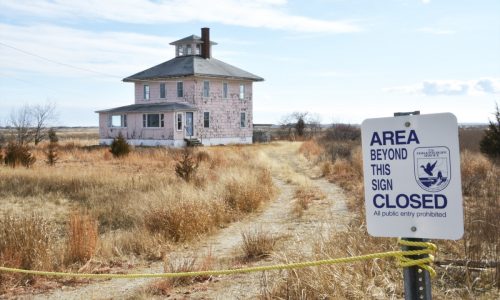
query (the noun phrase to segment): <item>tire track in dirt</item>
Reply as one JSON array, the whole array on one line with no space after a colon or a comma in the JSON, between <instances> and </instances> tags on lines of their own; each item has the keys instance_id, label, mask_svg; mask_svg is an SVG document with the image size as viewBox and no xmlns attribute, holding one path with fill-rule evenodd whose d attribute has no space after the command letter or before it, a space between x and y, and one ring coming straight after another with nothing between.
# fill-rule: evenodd
<instances>
[{"instance_id":1,"label":"tire track in dirt","mask_svg":"<svg viewBox=\"0 0 500 300\"><path fill-rule=\"evenodd\" d=\"M341 189L323 178L308 180L313 174L306 161L297 159L297 144L279 144L262 149L270 160L277 162L278 166L272 167L273 180L280 192L275 200L265 205L261 212L252 214L237 222L230 224L216 233L194 244L177 250L169 255L170 260L180 257L199 257L210 253L215 260L213 269L242 267L237 258L241 241L241 233L254 228L262 228L274 234L286 237L281 244L282 249L300 251L305 254L312 252L313 240L326 233L333 226L340 231L347 224L348 214L345 203L345 197ZM260 292L260 284L263 274L258 273L214 277L209 281L172 289L168 295L173 299L185 298L204 299L248 299L257 298ZM104 281L95 282L81 287L70 287L66 289L56 291L48 295L35 295L33 299L119 299L145 296L144 289L157 279L113 279ZM284 167L288 176L302 176L308 174L305 179L310 185L319 189L327 196L321 200L315 200L300 218L293 217L292 210L294 191L297 186L282 171ZM142 268L128 271L136 273L163 273L163 263L157 262L146 268ZM277 254L266 259L248 264L245 266L281 263Z\"/></svg>"}]
</instances>

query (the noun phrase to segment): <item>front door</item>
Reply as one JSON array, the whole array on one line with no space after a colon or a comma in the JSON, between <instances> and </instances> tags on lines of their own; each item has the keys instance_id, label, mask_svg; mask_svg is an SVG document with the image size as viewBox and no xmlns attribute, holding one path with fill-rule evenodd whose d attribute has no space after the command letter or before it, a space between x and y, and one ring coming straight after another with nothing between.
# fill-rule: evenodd
<instances>
[{"instance_id":1,"label":"front door","mask_svg":"<svg viewBox=\"0 0 500 300\"><path fill-rule=\"evenodd\" d=\"M193 112L186 112L186 136L191 137L194 135L193 128Z\"/></svg>"}]
</instances>

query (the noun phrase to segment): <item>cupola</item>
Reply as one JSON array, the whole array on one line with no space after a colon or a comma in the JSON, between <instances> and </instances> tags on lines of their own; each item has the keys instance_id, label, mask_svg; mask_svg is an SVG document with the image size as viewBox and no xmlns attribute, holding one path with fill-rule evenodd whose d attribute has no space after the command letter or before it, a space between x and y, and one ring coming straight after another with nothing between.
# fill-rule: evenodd
<instances>
[{"instance_id":1,"label":"cupola","mask_svg":"<svg viewBox=\"0 0 500 300\"><path fill-rule=\"evenodd\" d=\"M206 59L211 57L211 45L217 45L217 43L210 40L210 29L205 27L201 29L201 37L194 35L189 36L171 43L169 44L175 46L175 56L177 57L193 55L198 55Z\"/></svg>"}]
</instances>

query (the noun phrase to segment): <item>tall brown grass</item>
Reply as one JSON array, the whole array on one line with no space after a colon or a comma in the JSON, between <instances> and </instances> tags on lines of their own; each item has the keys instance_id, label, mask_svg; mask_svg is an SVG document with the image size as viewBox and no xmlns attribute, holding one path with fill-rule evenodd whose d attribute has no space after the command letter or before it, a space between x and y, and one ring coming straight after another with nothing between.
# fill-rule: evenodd
<instances>
[{"instance_id":1,"label":"tall brown grass","mask_svg":"<svg viewBox=\"0 0 500 300\"><path fill-rule=\"evenodd\" d=\"M247 260L261 259L261 258L269 256L275 249L276 244L278 240L278 236L262 228L257 228L245 231L241 233L242 239L241 249L242 249L244 259Z\"/></svg>"},{"instance_id":2,"label":"tall brown grass","mask_svg":"<svg viewBox=\"0 0 500 300\"><path fill-rule=\"evenodd\" d=\"M175 243L198 239L243 216L258 209L274 196L274 186L269 170L258 154L260 148L233 146L204 148L195 152L199 165L196 175L188 183L176 176L175 167L179 150L160 148L136 148L126 157L119 160L107 156L107 148L90 146L75 140L61 141L58 164L50 168L42 161L38 161L29 169L0 167L0 216L9 216L0 230L13 227L18 223L42 222L37 218L26 219L36 206L37 213L43 215L43 221L50 220L50 229L59 234L50 235L49 250L36 255L22 255L23 259L19 258L13 243L24 244L26 249L40 249L31 243L42 234L33 229L22 231L2 232L7 237L0 241L1 248L2 264L33 269L73 269L91 258L111 264L114 259L131 259L136 261L162 258ZM37 158L44 156L48 144L42 143L32 151ZM12 233L25 234L26 238L13 238ZM73 210L86 213L72 214Z\"/></svg>"},{"instance_id":3,"label":"tall brown grass","mask_svg":"<svg viewBox=\"0 0 500 300\"><path fill-rule=\"evenodd\" d=\"M49 221L38 215L33 214L22 216L16 216L7 214L0 218L0 265L2 266L25 269L32 269L53 270L61 265L63 257L58 249L63 246L58 242L56 228ZM0 272L0 295L4 293L10 288L16 286L30 285L35 282L36 277L28 275Z\"/></svg>"},{"instance_id":4,"label":"tall brown grass","mask_svg":"<svg viewBox=\"0 0 500 300\"><path fill-rule=\"evenodd\" d=\"M97 247L98 237L97 221L87 214L83 214L79 212L75 212L70 215L68 231L68 240L67 255L66 259L71 263L78 262L82 263L88 261L95 253Z\"/></svg>"},{"instance_id":5,"label":"tall brown grass","mask_svg":"<svg viewBox=\"0 0 500 300\"><path fill-rule=\"evenodd\" d=\"M464 200L465 222L465 234L462 240L456 241L437 240L438 250L436 268L438 276L433 282L433 295L438 298L499 298L499 254L498 250L500 203L500 175L500 167L480 154L466 151L462 155L461 165ZM395 268L393 262L385 260L375 260L362 263L287 271L272 277L264 284L262 296L268 298L306 299L329 298L399 298L403 297L401 269ZM360 147L353 144L348 155L341 157L334 155L324 156L325 160L317 161L326 177L343 188L348 196L348 209L354 213L348 230L344 232L333 231L326 239L317 241L314 253L316 258L349 256L397 249L395 239L374 238L368 235L365 227L361 153ZM299 261L311 258L302 253L284 253L283 261ZM336 149L330 145L338 141L323 141L319 144L328 149Z\"/></svg>"}]
</instances>

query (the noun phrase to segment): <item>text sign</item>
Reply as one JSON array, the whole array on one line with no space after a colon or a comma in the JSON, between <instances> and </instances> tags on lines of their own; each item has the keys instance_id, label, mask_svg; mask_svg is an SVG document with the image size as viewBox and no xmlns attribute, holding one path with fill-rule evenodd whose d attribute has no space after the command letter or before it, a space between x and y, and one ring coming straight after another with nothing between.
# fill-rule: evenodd
<instances>
[{"instance_id":1,"label":"text sign","mask_svg":"<svg viewBox=\"0 0 500 300\"><path fill-rule=\"evenodd\" d=\"M366 216L369 235L384 237L397 237L447 239L460 239L463 234L463 214L460 171L460 161L458 139L458 129L456 117L450 113L413 115L384 118L367 119L361 124Z\"/></svg>"}]
</instances>

